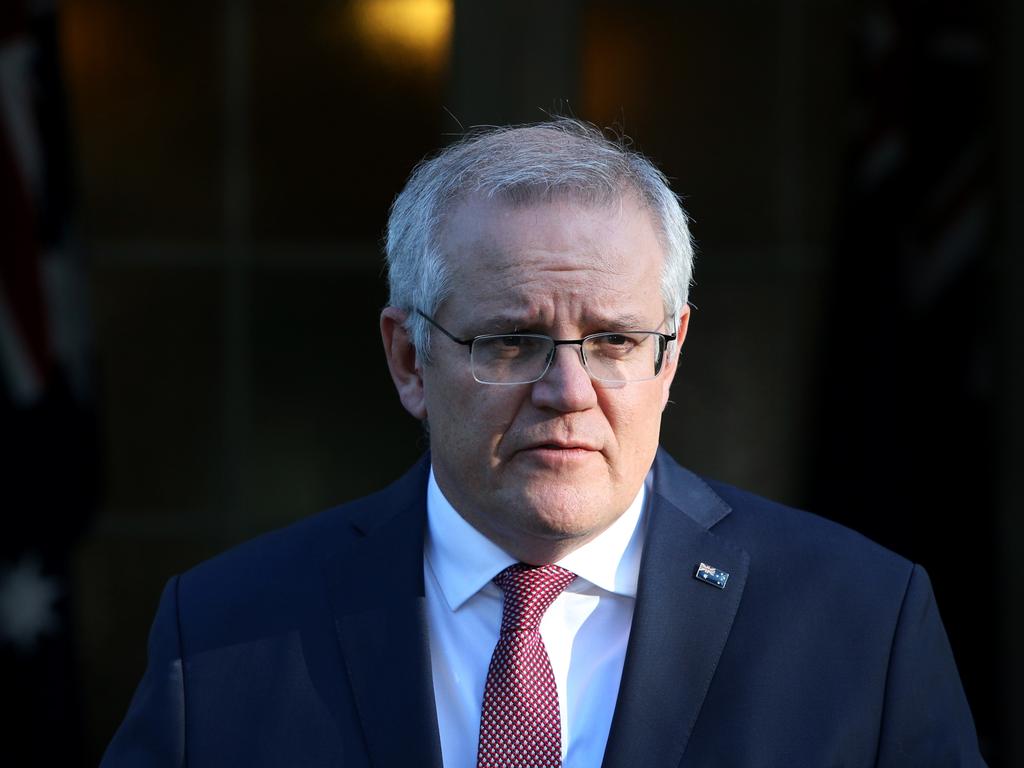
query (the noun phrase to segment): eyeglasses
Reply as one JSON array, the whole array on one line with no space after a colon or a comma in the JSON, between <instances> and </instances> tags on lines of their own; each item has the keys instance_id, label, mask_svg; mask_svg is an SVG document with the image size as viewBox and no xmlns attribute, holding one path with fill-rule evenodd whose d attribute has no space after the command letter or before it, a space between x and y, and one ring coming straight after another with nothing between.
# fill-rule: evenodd
<instances>
[{"instance_id":1,"label":"eyeglasses","mask_svg":"<svg viewBox=\"0 0 1024 768\"><path fill-rule=\"evenodd\" d=\"M676 335L649 331L604 332L592 334L579 339L555 339L546 335L530 333L486 334L467 339L457 338L424 312L417 310L418 314L455 343L470 347L471 370L475 380L484 384L508 385L533 383L542 379L551 366L557 345L578 345L583 367L593 379L608 384L620 384L655 379L662 369L668 343L676 339Z\"/></svg>"}]
</instances>

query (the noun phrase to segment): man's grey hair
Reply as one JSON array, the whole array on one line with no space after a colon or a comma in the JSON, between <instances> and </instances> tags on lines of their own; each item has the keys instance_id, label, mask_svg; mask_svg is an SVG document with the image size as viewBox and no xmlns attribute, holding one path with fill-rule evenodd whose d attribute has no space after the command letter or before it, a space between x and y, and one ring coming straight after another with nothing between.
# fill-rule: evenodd
<instances>
[{"instance_id":1,"label":"man's grey hair","mask_svg":"<svg viewBox=\"0 0 1024 768\"><path fill-rule=\"evenodd\" d=\"M545 123L476 130L418 165L392 205L385 239L391 305L407 311L406 327L417 350L427 356L430 326L415 310L434 316L452 290L450 273L439 243L447 215L462 201L470 197L501 200L514 206L567 199L589 205L611 204L633 194L651 215L665 251L661 287L664 309L673 327L688 298L694 253L687 216L677 195L670 189L666 177L643 155L627 146L625 139L611 140L594 125L570 118L559 118Z\"/></svg>"}]
</instances>

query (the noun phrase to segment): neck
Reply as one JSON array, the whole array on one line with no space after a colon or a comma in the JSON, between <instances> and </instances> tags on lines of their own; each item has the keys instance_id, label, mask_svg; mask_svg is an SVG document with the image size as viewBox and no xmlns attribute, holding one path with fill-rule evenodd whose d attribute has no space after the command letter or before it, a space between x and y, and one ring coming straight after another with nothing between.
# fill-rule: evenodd
<instances>
[{"instance_id":1,"label":"neck","mask_svg":"<svg viewBox=\"0 0 1024 768\"><path fill-rule=\"evenodd\" d=\"M571 536L562 535L548 537L524 534L520 531L510 535L504 535L500 532L492 530L485 530L470 518L463 516L474 528L515 559L525 564L538 566L556 563L600 535L604 531L590 531L583 535Z\"/></svg>"}]
</instances>

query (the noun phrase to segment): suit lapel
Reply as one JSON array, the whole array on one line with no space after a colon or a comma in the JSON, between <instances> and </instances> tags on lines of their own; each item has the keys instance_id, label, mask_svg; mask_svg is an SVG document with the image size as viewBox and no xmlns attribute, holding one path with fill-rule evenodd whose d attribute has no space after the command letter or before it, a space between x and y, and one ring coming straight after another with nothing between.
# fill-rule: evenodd
<instances>
[{"instance_id":1,"label":"suit lapel","mask_svg":"<svg viewBox=\"0 0 1024 768\"><path fill-rule=\"evenodd\" d=\"M423 576L423 543L425 516L426 459L383 495L356 522L358 539L329 566L328 585L338 638L372 764L384 768L404 768L412 764L441 768L441 754L436 718L426 624Z\"/></svg>"},{"instance_id":2,"label":"suit lapel","mask_svg":"<svg viewBox=\"0 0 1024 768\"><path fill-rule=\"evenodd\" d=\"M749 555L707 530L730 511L728 506L697 477L679 467L664 454L658 455L636 605L620 689L603 764L603 768L624 768L643 764L647 768L674 768L679 765L727 639L740 602L747 575ZM700 562L730 573L725 589L720 589L693 577Z\"/></svg>"},{"instance_id":3,"label":"suit lapel","mask_svg":"<svg viewBox=\"0 0 1024 768\"><path fill-rule=\"evenodd\" d=\"M749 555L708 530L729 513L729 507L699 479L659 452L650 497L648 526L631 634L603 768L675 768L680 763L738 609L748 571ZM375 499L355 522L356 538L328 567L328 584L337 635L373 766L401 768L413 764L442 768L432 684L426 623L422 557L425 520L425 493L428 459L424 460L391 489ZM721 590L693 577L700 562L730 573L726 588Z\"/></svg>"}]
</instances>

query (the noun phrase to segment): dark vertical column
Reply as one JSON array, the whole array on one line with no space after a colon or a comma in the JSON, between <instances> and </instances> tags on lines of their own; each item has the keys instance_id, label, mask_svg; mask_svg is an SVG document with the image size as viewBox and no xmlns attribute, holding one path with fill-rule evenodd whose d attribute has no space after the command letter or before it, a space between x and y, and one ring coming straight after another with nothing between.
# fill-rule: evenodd
<instances>
[{"instance_id":1,"label":"dark vertical column","mask_svg":"<svg viewBox=\"0 0 1024 768\"><path fill-rule=\"evenodd\" d=\"M238 519L244 512L242 484L247 463L246 438L249 422L249 270L251 245L250 208L249 94L250 86L250 38L251 32L249 0L224 0L223 91L223 254L224 268L223 321L224 325L223 376L223 409L225 449L224 475L226 511L224 516L226 540L233 540L236 528L242 527Z\"/></svg>"},{"instance_id":2,"label":"dark vertical column","mask_svg":"<svg viewBox=\"0 0 1024 768\"><path fill-rule=\"evenodd\" d=\"M995 417L995 430L998 440L1000 485L997 490L999 551L1002 580L1002 599L999 606L1001 631L1000 655L1002 690L1000 710L1004 749L1003 765L1024 765L1024 662L1020 653L1024 643L1024 488L1021 481L1024 464L1024 215L1024 54L1019 41L1024 40L1024 7L1015 0L1004 0L1001 8L1002 30L1001 127L1001 169L1002 201L999 264L999 342L1002 387Z\"/></svg>"},{"instance_id":3,"label":"dark vertical column","mask_svg":"<svg viewBox=\"0 0 1024 768\"><path fill-rule=\"evenodd\" d=\"M997 437L992 416L997 413L999 348L995 341L995 229L998 153L995 127L998 38L993 3L919 5L896 0L863 2L855 16L851 77L856 109L850 117L851 139L840 222L825 378L826 383L816 475L818 508L925 566L930 574L987 757L998 755L997 667L992 651L1002 586L996 581L981 583L964 577L968 563L992 564L998 517Z\"/></svg>"}]
</instances>

